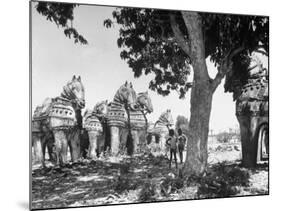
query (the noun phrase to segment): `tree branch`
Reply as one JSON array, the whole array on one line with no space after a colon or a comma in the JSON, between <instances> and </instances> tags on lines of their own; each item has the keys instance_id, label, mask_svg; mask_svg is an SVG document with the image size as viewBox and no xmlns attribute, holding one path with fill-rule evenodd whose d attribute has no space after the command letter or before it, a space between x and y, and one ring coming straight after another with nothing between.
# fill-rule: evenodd
<instances>
[{"instance_id":1,"label":"tree branch","mask_svg":"<svg viewBox=\"0 0 281 211\"><path fill-rule=\"evenodd\" d=\"M173 31L175 38L175 40L177 43L187 55L190 59L191 57L190 44L188 42L184 37L184 35L181 31L178 24L176 22L176 18L175 14L171 14L170 12L170 21L171 27Z\"/></svg>"},{"instance_id":2,"label":"tree branch","mask_svg":"<svg viewBox=\"0 0 281 211\"><path fill-rule=\"evenodd\" d=\"M165 24L165 21L159 19L155 19L155 23L156 22L158 23L160 28L161 28L161 39L170 44L174 44L175 40L174 38L169 38L165 36L165 32L163 24Z\"/></svg>"},{"instance_id":3,"label":"tree branch","mask_svg":"<svg viewBox=\"0 0 281 211\"><path fill-rule=\"evenodd\" d=\"M233 48L228 51L226 55L222 60L220 63L220 64L217 69L218 69L218 71L215 77L212 81L212 91L214 92L218 86L221 82L221 81L227 73L231 71L232 69L233 64L232 59L235 55L239 54L240 52L244 50L244 45L241 46L233 49Z\"/></svg>"}]
</instances>

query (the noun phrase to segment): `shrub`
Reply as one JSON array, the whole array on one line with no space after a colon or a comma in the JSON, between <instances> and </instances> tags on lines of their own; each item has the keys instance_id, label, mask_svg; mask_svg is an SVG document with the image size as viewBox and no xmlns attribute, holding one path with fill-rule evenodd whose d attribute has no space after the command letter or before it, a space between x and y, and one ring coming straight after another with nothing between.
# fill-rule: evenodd
<instances>
[{"instance_id":1,"label":"shrub","mask_svg":"<svg viewBox=\"0 0 281 211\"><path fill-rule=\"evenodd\" d=\"M135 190L137 187L137 183L135 181L131 180L126 176L119 176L116 183L114 190L118 193L121 193L125 191L131 190Z\"/></svg>"},{"instance_id":2,"label":"shrub","mask_svg":"<svg viewBox=\"0 0 281 211\"><path fill-rule=\"evenodd\" d=\"M216 138L217 136L217 141L221 143L228 143L231 139L233 135L234 134L231 134L227 132L224 132L217 134Z\"/></svg>"},{"instance_id":3,"label":"shrub","mask_svg":"<svg viewBox=\"0 0 281 211\"><path fill-rule=\"evenodd\" d=\"M168 177L166 178L164 178L166 179L162 181L161 186L161 194L167 197L169 194L174 193L180 189L184 187L184 180L183 178L175 177L177 178Z\"/></svg>"},{"instance_id":4,"label":"shrub","mask_svg":"<svg viewBox=\"0 0 281 211\"><path fill-rule=\"evenodd\" d=\"M237 166L229 166L224 163L220 163L208 171L205 176L199 177L190 177L188 180L188 184L196 182L199 185L198 190L198 194L200 198L221 197L227 197L232 196L238 193L238 187L243 186L249 186L249 173L248 171Z\"/></svg>"},{"instance_id":5,"label":"shrub","mask_svg":"<svg viewBox=\"0 0 281 211\"><path fill-rule=\"evenodd\" d=\"M148 202L155 201L156 199L156 185L150 182L146 182L143 186L139 194L139 200L142 202Z\"/></svg>"}]
</instances>

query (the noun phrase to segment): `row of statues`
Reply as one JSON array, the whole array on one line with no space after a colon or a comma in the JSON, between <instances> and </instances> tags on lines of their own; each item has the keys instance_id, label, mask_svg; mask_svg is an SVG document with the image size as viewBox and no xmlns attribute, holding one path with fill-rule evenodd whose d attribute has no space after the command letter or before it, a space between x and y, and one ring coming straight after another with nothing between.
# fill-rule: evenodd
<instances>
[{"instance_id":1,"label":"row of statues","mask_svg":"<svg viewBox=\"0 0 281 211\"><path fill-rule=\"evenodd\" d=\"M139 146L146 143L146 138L147 134L152 137L164 148L165 142L165 138L168 133L168 129L173 125L173 121L171 113L169 109L162 113L157 122L151 127L148 123L146 115L154 111L151 100L147 92L136 93L131 83L125 82L117 91L112 101L108 102L107 100L97 103L93 109L87 109L82 117L81 111L85 106L85 91L80 77L73 76L72 80L65 85L60 96L53 98L47 98L42 105L36 107L32 120L32 142L36 161L40 161L44 167L45 152L47 147L50 158L55 157L57 164L63 164L67 162L67 153L69 147L72 162L77 161L81 156L95 158L101 151L109 149L112 154L116 155L120 152L120 148L126 148L128 153L132 154L137 150ZM264 153L268 155L268 115L269 111L268 78L268 71L259 64L255 64L250 69L252 73L246 83L238 89L236 97L236 115L240 125L243 163L247 166L253 166L257 161L261 160Z\"/></svg>"},{"instance_id":2,"label":"row of statues","mask_svg":"<svg viewBox=\"0 0 281 211\"><path fill-rule=\"evenodd\" d=\"M146 132L153 136L160 137L160 143L164 143L165 136L168 132L168 129L173 123L171 112L169 109L163 113L155 124L153 128L149 128L146 114L153 112L153 108L151 100L147 92L136 93L131 83L125 82L117 91L112 101L108 102L107 100L97 103L93 109L87 109L82 117L81 109L85 108L85 91L80 77L73 76L72 80L65 85L60 96L53 98L47 98L42 105L36 107L32 120L32 142L34 153L34 159L45 166L45 157L46 147L48 150L50 159L55 160L57 165L64 165L67 161L67 155L69 147L72 162L76 162L81 156L86 157L95 158L99 155L101 151L109 149L112 155L118 155L122 147L126 148L129 154L133 154L137 150L140 145L145 144ZM140 141L140 137L145 137L141 140Z\"/></svg>"}]
</instances>

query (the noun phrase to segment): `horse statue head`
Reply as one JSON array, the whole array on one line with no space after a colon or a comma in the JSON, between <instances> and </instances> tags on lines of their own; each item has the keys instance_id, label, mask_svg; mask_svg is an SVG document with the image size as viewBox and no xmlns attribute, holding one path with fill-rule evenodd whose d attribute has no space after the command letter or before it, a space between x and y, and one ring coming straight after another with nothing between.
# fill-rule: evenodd
<instances>
[{"instance_id":1,"label":"horse statue head","mask_svg":"<svg viewBox=\"0 0 281 211\"><path fill-rule=\"evenodd\" d=\"M115 95L113 101L127 106L131 109L134 110L136 109L136 94L135 90L134 90L131 82L129 83L126 81L118 90Z\"/></svg>"},{"instance_id":2,"label":"horse statue head","mask_svg":"<svg viewBox=\"0 0 281 211\"><path fill-rule=\"evenodd\" d=\"M103 100L105 101L98 102L94 107L93 112L100 116L105 116L107 114L108 102L107 100Z\"/></svg>"},{"instance_id":3,"label":"horse statue head","mask_svg":"<svg viewBox=\"0 0 281 211\"><path fill-rule=\"evenodd\" d=\"M155 127L157 123L167 126L168 128L172 126L174 124L173 119L171 112L170 108L169 110L168 108L166 111L162 113L157 121L156 120Z\"/></svg>"},{"instance_id":4,"label":"horse statue head","mask_svg":"<svg viewBox=\"0 0 281 211\"><path fill-rule=\"evenodd\" d=\"M82 84L80 76L77 77L74 75L71 81L70 81L63 87L63 91L61 95L63 97L69 100L74 103L76 108L81 109L85 107L85 92L83 84Z\"/></svg>"},{"instance_id":5,"label":"horse statue head","mask_svg":"<svg viewBox=\"0 0 281 211\"><path fill-rule=\"evenodd\" d=\"M141 109L147 111L149 113L153 112L153 107L150 96L149 97L147 90L146 92L138 93L137 98L137 104L140 108Z\"/></svg>"}]
</instances>

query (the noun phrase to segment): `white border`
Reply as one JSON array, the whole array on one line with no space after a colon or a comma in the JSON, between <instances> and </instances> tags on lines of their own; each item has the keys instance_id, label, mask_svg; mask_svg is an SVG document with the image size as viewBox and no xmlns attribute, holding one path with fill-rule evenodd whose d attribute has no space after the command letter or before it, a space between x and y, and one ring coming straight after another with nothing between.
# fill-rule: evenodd
<instances>
[{"instance_id":1,"label":"white border","mask_svg":"<svg viewBox=\"0 0 281 211\"><path fill-rule=\"evenodd\" d=\"M0 12L1 28L0 36L1 38L1 60L0 64L1 72L1 91L0 95L1 130L0 158L1 166L0 180L1 184L0 188L1 192L1 210L28 210L28 190L29 186L28 169L28 149L29 93L29 4L27 0L16 0L10 1L6 0L1 2ZM114 206L87 208L66 209L69 210L108 210L113 209L117 211L156 209L167 210L226 210L243 210L247 209L256 210L274 210L278 207L280 184L279 180L280 176L280 166L279 162L280 149L279 130L280 107L280 81L281 76L280 59L280 6L276 3L279 1L264 1L258 0L252 1L238 0L232 1L214 0L208 1L198 0L194 1L180 0L167 1L159 0L86 0L68 0L68 2L90 3L94 4L134 6L178 9L249 14L270 15L270 147L271 153L270 192L270 196L249 197L237 198L192 201L146 204Z\"/></svg>"}]
</instances>

